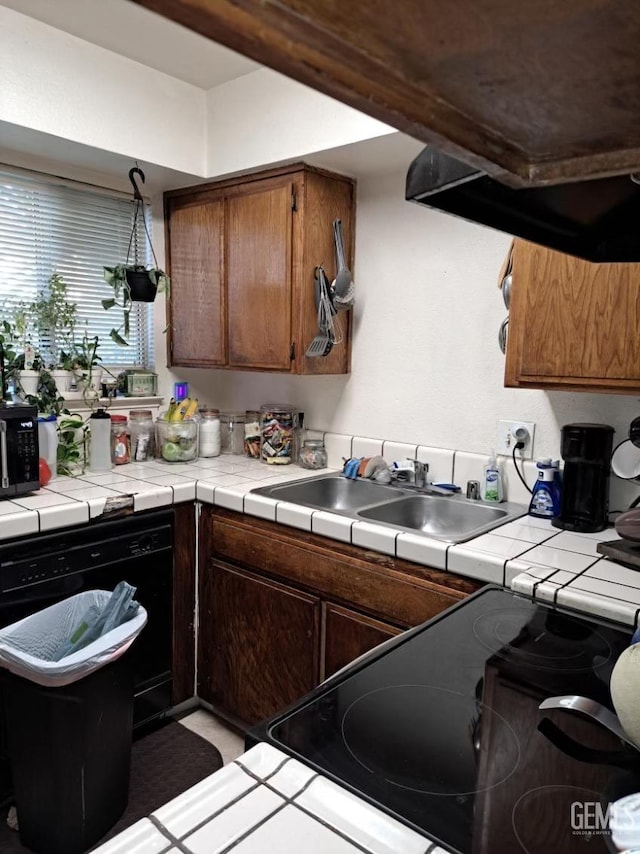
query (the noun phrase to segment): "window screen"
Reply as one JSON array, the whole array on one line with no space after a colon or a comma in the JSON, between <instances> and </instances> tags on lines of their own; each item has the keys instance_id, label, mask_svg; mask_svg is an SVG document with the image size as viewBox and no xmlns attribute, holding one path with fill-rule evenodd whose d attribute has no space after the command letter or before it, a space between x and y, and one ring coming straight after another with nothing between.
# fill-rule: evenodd
<instances>
[{"instance_id":1,"label":"window screen","mask_svg":"<svg viewBox=\"0 0 640 854\"><path fill-rule=\"evenodd\" d=\"M0 170L0 305L5 316L19 301L32 301L40 289L45 288L52 273L57 272L67 283L67 301L77 303L79 321L77 331L80 337L85 328L91 336L98 335L100 340L99 353L105 365L151 366L153 361L152 320L152 305L136 303L131 311L130 347L120 347L109 338L110 329L120 327L123 315L116 307L105 312L100 300L113 296L112 291L103 278L103 267L125 262L133 219L133 201L122 196L56 179L39 178L26 174L9 172L6 168ZM149 264L149 249L142 218L138 217L138 244L143 254L139 255L139 263ZM145 205L146 226L151 229L150 209Z\"/></svg>"}]
</instances>

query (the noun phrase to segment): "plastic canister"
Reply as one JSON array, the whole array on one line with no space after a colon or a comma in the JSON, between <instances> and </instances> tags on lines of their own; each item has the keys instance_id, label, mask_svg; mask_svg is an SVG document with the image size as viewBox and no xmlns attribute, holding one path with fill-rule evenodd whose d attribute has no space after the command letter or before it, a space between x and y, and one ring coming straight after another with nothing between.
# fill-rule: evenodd
<instances>
[{"instance_id":1,"label":"plastic canister","mask_svg":"<svg viewBox=\"0 0 640 854\"><path fill-rule=\"evenodd\" d=\"M57 475L57 448L58 444L57 425L57 418L55 414L43 415L38 417L38 433L39 453L41 458L45 459L51 472L51 480L55 479Z\"/></svg>"},{"instance_id":2,"label":"plastic canister","mask_svg":"<svg viewBox=\"0 0 640 854\"><path fill-rule=\"evenodd\" d=\"M111 418L107 412L103 409L99 409L90 416L90 436L91 440L90 449L90 457L89 470L92 472L107 472L111 470Z\"/></svg>"}]
</instances>

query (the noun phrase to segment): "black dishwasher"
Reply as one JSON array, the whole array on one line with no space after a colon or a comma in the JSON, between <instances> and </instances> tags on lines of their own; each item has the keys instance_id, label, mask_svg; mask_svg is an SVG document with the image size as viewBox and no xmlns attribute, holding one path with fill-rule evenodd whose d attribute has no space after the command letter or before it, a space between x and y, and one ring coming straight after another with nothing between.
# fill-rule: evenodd
<instances>
[{"instance_id":1,"label":"black dishwasher","mask_svg":"<svg viewBox=\"0 0 640 854\"><path fill-rule=\"evenodd\" d=\"M163 716L171 706L173 609L173 511L163 510L121 519L94 523L80 529L76 528L10 541L0 546L0 629L79 592L95 589L111 590L123 579L137 588L136 598L148 612L147 624L131 648L130 654L134 675L134 728ZM10 793L10 778L2 718L0 714L0 802Z\"/></svg>"}]
</instances>

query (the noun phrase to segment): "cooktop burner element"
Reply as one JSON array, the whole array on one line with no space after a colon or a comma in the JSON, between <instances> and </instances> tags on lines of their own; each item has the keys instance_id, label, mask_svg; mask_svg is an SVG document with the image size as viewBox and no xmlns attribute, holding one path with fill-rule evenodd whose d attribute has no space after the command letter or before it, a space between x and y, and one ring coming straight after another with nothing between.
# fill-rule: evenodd
<instances>
[{"instance_id":1,"label":"cooktop burner element","mask_svg":"<svg viewBox=\"0 0 640 854\"><path fill-rule=\"evenodd\" d=\"M591 671L596 663L599 668L611 659L612 650L605 637L593 627L586 628L582 621L552 612L538 612L533 616L520 608L503 608L489 611L481 615L474 621L473 632L478 641L490 652L506 657L521 659L533 668L558 671Z\"/></svg>"},{"instance_id":2,"label":"cooktop burner element","mask_svg":"<svg viewBox=\"0 0 640 854\"><path fill-rule=\"evenodd\" d=\"M578 834L572 824L582 820L571 813L573 797L589 822L596 805L640 789L640 767L632 773L593 761L579 761L538 728L546 716L570 739L591 750L592 757L621 749L618 740L592 720L560 710L540 712L539 704L548 697L570 694L588 697L610 709L609 678L611 669L631 638L630 629L532 601L503 589L489 586L420 627L405 634L314 691L291 710L255 731L256 739L269 741L408 824L447 850L467 854L582 854L587 834ZM590 834L590 854L608 853L606 834Z\"/></svg>"},{"instance_id":3,"label":"cooktop burner element","mask_svg":"<svg viewBox=\"0 0 640 854\"><path fill-rule=\"evenodd\" d=\"M571 846L561 850L577 854L593 852L596 835L604 839L611 837L606 825L607 803L602 804L600 792L576 786L550 785L535 788L523 794L514 805L512 815L512 825L519 850L525 854L548 854L557 850L558 839L565 835L569 826L571 833Z\"/></svg>"},{"instance_id":4,"label":"cooktop burner element","mask_svg":"<svg viewBox=\"0 0 640 854\"><path fill-rule=\"evenodd\" d=\"M480 726L496 726L497 722L491 720L497 713L471 695L466 695L436 686L414 685L397 685L372 691L355 700L345 711L342 721L342 733L348 752L371 774L381 776L390 784L418 793L447 796L464 796L476 794L479 788L469 786L469 780L475 779L468 769L475 769L480 748L479 740ZM503 717L499 715L502 726L502 750L511 758L510 767L504 768L500 779L493 780L482 790L503 784L514 772L520 760L520 748L514 731ZM449 749L450 745L437 734L450 727L467 734L456 743L454 756ZM421 731L420 737L407 739L406 734ZM428 723L425 718L424 709L429 708Z\"/></svg>"}]
</instances>

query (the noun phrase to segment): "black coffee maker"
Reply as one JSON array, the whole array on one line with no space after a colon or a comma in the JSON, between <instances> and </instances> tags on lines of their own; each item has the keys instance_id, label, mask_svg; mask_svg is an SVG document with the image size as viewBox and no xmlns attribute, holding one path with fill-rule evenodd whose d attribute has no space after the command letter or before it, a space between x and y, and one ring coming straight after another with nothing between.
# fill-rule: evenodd
<instances>
[{"instance_id":1,"label":"black coffee maker","mask_svg":"<svg viewBox=\"0 0 640 854\"><path fill-rule=\"evenodd\" d=\"M564 471L559 515L552 519L552 525L558 528L578 532L596 532L606 529L608 522L610 465L614 428L608 425L583 423L563 425L561 432L561 454L564 461Z\"/></svg>"}]
</instances>

